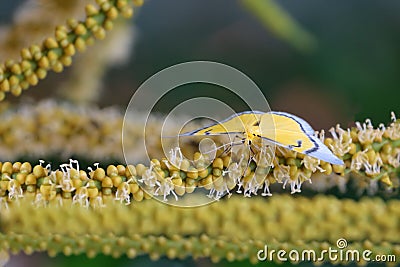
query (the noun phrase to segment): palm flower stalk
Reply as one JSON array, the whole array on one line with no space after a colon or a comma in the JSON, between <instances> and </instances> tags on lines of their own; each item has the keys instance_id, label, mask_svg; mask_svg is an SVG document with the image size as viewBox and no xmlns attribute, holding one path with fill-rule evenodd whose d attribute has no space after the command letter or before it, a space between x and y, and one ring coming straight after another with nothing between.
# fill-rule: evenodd
<instances>
[{"instance_id":1,"label":"palm flower stalk","mask_svg":"<svg viewBox=\"0 0 400 267\"><path fill-rule=\"evenodd\" d=\"M208 257L215 261L225 258L229 261L248 259L254 263L258 261L256 253L267 245L270 249L298 250L312 249L318 253L330 247L338 250L336 241L345 239L348 250L362 251L367 249L372 251L371 257L379 254L400 256L399 235L399 200L393 199L386 202L378 198L364 198L358 201L347 199L340 200L332 196L324 196L320 195L310 198L299 196L295 198L286 194L280 194L270 198L253 197L243 202L243 197L237 196L219 201L211 205L189 209L184 209L165 205L153 200L146 201L130 205L122 205L117 202L110 202L106 206L88 209L78 205L67 205L65 200L40 208L34 207L28 197L10 204L9 208L1 210L0 233L0 250L16 253L23 251L27 254L44 250L51 256L61 253L68 255L85 253L89 258L101 253L118 257L124 254L131 258L143 254L147 254L155 260L164 255L169 258ZM341 262L327 258L320 261Z\"/></svg>"},{"instance_id":2,"label":"palm flower stalk","mask_svg":"<svg viewBox=\"0 0 400 267\"><path fill-rule=\"evenodd\" d=\"M45 37L52 33L56 25L64 24L66 20L73 17L76 18L82 18L84 15L84 6L90 2L86 0L82 1L77 0L65 1L59 1L43 0L37 1L31 0L27 0L17 6L17 8L13 13L11 22L0 26L0 61L6 60L12 58L17 58L20 54L21 49L30 45L31 44L41 42Z\"/></svg>"},{"instance_id":3,"label":"palm flower stalk","mask_svg":"<svg viewBox=\"0 0 400 267\"><path fill-rule=\"evenodd\" d=\"M0 100L4 100L7 92L11 92L13 95L18 96L22 93L22 90L38 84L39 80L44 79L47 75L48 71L62 72L64 67L72 65L72 58L77 51L83 52L87 46L93 44L96 39L104 39L107 31L113 29L114 21L121 15L128 18L132 16L133 10L129 0L96 0L97 7L90 4L85 7L86 17L82 22L74 19L69 19L66 25L56 26L54 37L46 38L41 45L32 45L21 50L21 59L17 61L9 59L5 63L0 65ZM141 1L133 1L140 5Z\"/></svg>"},{"instance_id":4,"label":"palm flower stalk","mask_svg":"<svg viewBox=\"0 0 400 267\"><path fill-rule=\"evenodd\" d=\"M213 197L218 198L234 188L248 196L261 192L265 195L270 195L270 185L281 183L290 187L292 193L300 192L302 184L307 181L307 188L317 191L325 191L335 186L345 190L348 181L354 181L360 192L367 190L371 195L383 191L392 194L399 184L398 174L400 163L400 124L392 113L392 123L385 127L382 123L378 128L374 128L369 120L364 123L356 123L356 127L345 129L338 126L330 130L332 137L325 138L322 131L320 137L333 152L345 161L344 166L330 164L286 149L278 148L273 155L260 151L249 164L234 154L219 155L208 167L206 156L194 151L198 147L189 141L183 145L198 160L194 164L185 159L178 148L171 152L169 160L165 158L153 159L149 163L130 165L118 164L101 167L97 165L88 170L79 169L79 164L64 164L62 169L55 170L53 166L46 167L25 162L1 162L1 179L0 196L5 197L10 194L9 183L25 192L28 187L31 193L40 192L43 181L53 184L52 190L61 195L63 183L72 183L74 189L69 194L73 197L77 194L79 188L94 184L100 193L109 192L115 193L119 187L129 188L135 186L126 192L130 199L140 200L146 195L138 185L144 185L149 194L157 193L166 196L171 195L179 196L192 191L199 186L207 189ZM26 106L15 112L5 113L2 117L2 124L0 128L0 155L5 159L31 153L31 157L44 157L58 152L67 157L73 154L88 158L99 158L106 154L117 162L123 162L124 158L120 146L123 117L117 109L82 108L78 109L67 105L56 105L51 102L43 102L34 107ZM145 154L135 149L136 141L141 139L142 131L127 123L131 142L125 149L126 153L136 153L139 162L145 158ZM157 151L162 151L160 143L155 142L148 149L150 155ZM162 120L153 120L150 126L155 132L162 126ZM13 184L18 175L18 184ZM134 192L141 196L135 198ZM178 125L179 118L175 118ZM111 189L106 191L103 187Z\"/></svg>"}]
</instances>

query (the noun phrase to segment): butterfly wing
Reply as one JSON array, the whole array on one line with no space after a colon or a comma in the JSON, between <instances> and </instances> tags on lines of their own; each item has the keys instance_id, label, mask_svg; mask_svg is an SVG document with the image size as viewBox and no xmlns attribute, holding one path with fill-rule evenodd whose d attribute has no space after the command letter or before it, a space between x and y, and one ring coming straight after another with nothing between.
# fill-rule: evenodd
<instances>
[{"instance_id":1,"label":"butterfly wing","mask_svg":"<svg viewBox=\"0 0 400 267\"><path fill-rule=\"evenodd\" d=\"M283 112L268 112L261 117L260 128L260 132L261 138L265 139L278 145L292 150L324 161L333 164L344 165L343 161L337 157L324 145L320 139L315 136L315 132L309 124L304 120L291 114Z\"/></svg>"},{"instance_id":2,"label":"butterfly wing","mask_svg":"<svg viewBox=\"0 0 400 267\"><path fill-rule=\"evenodd\" d=\"M243 112L235 114L226 119L222 121L199 129L181 134L179 136L192 136L213 135L234 134L245 134L247 127L256 124L258 124L260 119L261 115L266 113L256 111L254 112Z\"/></svg>"}]
</instances>

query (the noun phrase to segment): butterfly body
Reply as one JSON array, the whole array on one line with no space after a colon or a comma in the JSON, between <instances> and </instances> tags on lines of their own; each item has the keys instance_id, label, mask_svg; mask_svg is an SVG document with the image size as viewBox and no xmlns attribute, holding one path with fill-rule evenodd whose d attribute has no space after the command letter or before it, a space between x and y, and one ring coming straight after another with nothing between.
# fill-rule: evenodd
<instances>
[{"instance_id":1,"label":"butterfly body","mask_svg":"<svg viewBox=\"0 0 400 267\"><path fill-rule=\"evenodd\" d=\"M180 136L198 136L233 135L241 138L242 143L250 146L256 141L260 139L291 150L334 164L343 165L343 161L333 154L322 142L315 134L313 128L304 120L292 114L281 112L277 112L273 111L264 113L259 111L247 111L235 114L228 118L217 123L186 133L180 134Z\"/></svg>"}]
</instances>

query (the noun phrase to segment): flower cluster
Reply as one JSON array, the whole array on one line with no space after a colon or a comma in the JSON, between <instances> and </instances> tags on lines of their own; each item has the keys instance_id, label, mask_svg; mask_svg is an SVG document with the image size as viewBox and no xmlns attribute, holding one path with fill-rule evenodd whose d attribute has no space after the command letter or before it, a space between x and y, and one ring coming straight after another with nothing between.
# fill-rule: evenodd
<instances>
[{"instance_id":1,"label":"flower cluster","mask_svg":"<svg viewBox=\"0 0 400 267\"><path fill-rule=\"evenodd\" d=\"M76 0L64 1L40 0L40 2L33 0L27 0L18 5L17 9L12 15L12 20L10 24L0 26L0 61L12 58L17 58L20 54L21 49L35 43L42 41L44 36L47 36L52 33L57 25L64 24L66 20L73 17L76 18L82 18L84 14L84 6L87 2Z\"/></svg>"},{"instance_id":2,"label":"flower cluster","mask_svg":"<svg viewBox=\"0 0 400 267\"><path fill-rule=\"evenodd\" d=\"M348 241L348 250L353 249L361 252L369 248L374 254L393 254L398 258L400 254L400 247L398 243L400 222L399 200L393 199L386 202L376 198L364 198L358 201L352 200L340 200L332 196L319 195L313 198L301 197L294 198L288 195L280 194L266 200L259 197L244 200L239 195L209 205L191 209L168 207L156 201L147 201L127 206L114 203L100 209L87 209L74 205L51 205L45 208L35 208L26 198L7 210L1 210L0 233L0 251L5 250L17 253L21 250L28 254L39 251L46 251L51 256L61 253L68 255L86 253L90 258L100 253L117 257L124 255L131 257L147 253L153 260L165 255L169 258L208 257L215 261L226 259L230 261L248 259L255 263L258 261L256 253L266 245L271 249L297 250L314 249L317 253L327 248L337 249L336 241L341 237ZM324 258L330 261L335 259Z\"/></svg>"},{"instance_id":3,"label":"flower cluster","mask_svg":"<svg viewBox=\"0 0 400 267\"><path fill-rule=\"evenodd\" d=\"M114 24L113 30L109 33L107 38L101 42L98 42L92 47L74 59L75 61L70 70L65 74L61 82L57 82L57 92L62 98L77 104L92 103L99 100L102 95L104 84L103 78L105 78L106 72L110 67L126 63L130 58L129 54L134 46L132 44L135 40L136 35L134 26L129 20L117 20Z\"/></svg>"},{"instance_id":4,"label":"flower cluster","mask_svg":"<svg viewBox=\"0 0 400 267\"><path fill-rule=\"evenodd\" d=\"M325 138L322 131L320 137L333 152L345 161L345 166L334 165L279 147L275 151L262 149L251 156L245 146L230 153L219 153L215 159L208 159L207 155L196 152L197 146L186 137L182 146L187 150L183 152L178 148L171 151L167 160L162 153L160 138L154 133L159 132L163 120L155 118L150 121L148 126L153 132L154 141L148 143L147 152L154 158L147 166L137 163L146 160L146 152L136 148L144 133L134 124L126 124L125 132L129 138L125 145L125 155L136 164L133 182L138 183L150 194L178 197L199 187L209 190L211 196L217 199L236 188L237 192L250 196L260 192L264 195L271 195L270 187L279 182L289 187L292 193L300 192L302 184L306 181L307 188L317 191L324 191L334 186L338 186L344 191L349 180L355 181L360 192L366 190L373 195L380 187L388 190L399 186L399 178L397 174L400 164L400 143L399 138L400 124L393 115L393 121L390 125L373 128L368 120L363 124L357 122L357 127L345 130L338 126L330 130L332 137ZM81 108L77 109L67 105L57 105L53 102L41 102L34 107L27 105L15 112L5 113L2 117L2 124L0 128L0 157L8 160L22 155L36 157L44 157L57 153L64 157L79 155L91 159L104 159L104 154L120 163L124 160L121 147L121 130L123 119L121 113L116 109ZM125 190L123 194L133 198L132 192ZM192 155L193 161L186 159L183 155ZM16 175L15 170L7 174ZM128 177L121 172L119 176ZM87 172L86 177L91 177Z\"/></svg>"},{"instance_id":5,"label":"flower cluster","mask_svg":"<svg viewBox=\"0 0 400 267\"><path fill-rule=\"evenodd\" d=\"M55 32L55 36L46 38L41 45L32 45L21 50L21 60L17 62L13 60L8 60L3 64L0 65L0 100L4 100L6 92L10 92L14 95L19 96L23 90L38 83L40 79L44 79L47 75L48 71L62 72L65 66L70 66L72 62L72 56L78 51L84 51L88 45L94 44L95 39L104 39L107 31L112 29L115 20L120 14L125 17L131 17L133 12L132 8L128 0L96 0L98 7L90 4L85 7L86 15L85 20L81 21L73 19L69 19L66 26L57 26Z\"/></svg>"},{"instance_id":6,"label":"flower cluster","mask_svg":"<svg viewBox=\"0 0 400 267\"><path fill-rule=\"evenodd\" d=\"M378 128L374 128L369 118L364 123L356 122L356 127L345 130L338 125L330 130L333 137L325 139L325 143L331 148L334 153L346 160L346 164L347 172L350 172L370 178L367 180L370 185L376 186L377 180L385 184L390 188L399 186L399 179L398 175L400 164L400 122L392 111L391 117L392 121L388 127L381 123Z\"/></svg>"},{"instance_id":7,"label":"flower cluster","mask_svg":"<svg viewBox=\"0 0 400 267\"><path fill-rule=\"evenodd\" d=\"M33 103L25 102L21 105L0 113L1 124L0 129L0 161L12 161L22 157L30 159L48 158L54 155L59 155L59 159L63 161L75 155L81 158L96 161L108 161L112 160L123 163L124 159L121 146L122 140L121 134L123 122L123 116L121 110L116 107L100 108L93 106L74 105L48 100ZM129 142L124 142L126 156L137 162L143 162L147 157L146 152L136 149L143 138L143 130L136 126L143 124L145 114L144 114L125 126L126 135L129 136ZM147 152L151 157L158 158L163 157L159 135L157 139L147 145ZM149 131L155 133L160 132L160 128L163 122L160 117L154 116L147 125ZM188 139L182 143L187 146L188 154L195 149ZM173 129L166 129L166 135L173 135ZM171 141L167 138L165 142Z\"/></svg>"},{"instance_id":8,"label":"flower cluster","mask_svg":"<svg viewBox=\"0 0 400 267\"><path fill-rule=\"evenodd\" d=\"M300 192L301 184L305 181L309 181L313 173L321 173L329 175L332 173L344 174L346 167L331 165L303 155L295 156L293 151L278 149L275 156L267 153L263 150L257 154L251 162L244 160L245 151L240 148L239 153L215 158L210 165L207 165L207 157L198 152L194 154L194 166L189 160L184 159L178 148L171 153L169 161L165 158L159 160L153 159L148 167L142 164L132 165L109 165L105 170L96 164L93 168L89 167L87 171L80 169L78 161L72 160L67 164L63 164L56 170L52 170L50 164L43 166L43 162L33 167L29 162L7 162L1 163L0 198L3 208L7 209L9 203L24 197L31 198L36 206L46 206L52 203L66 204L75 204L85 207L100 207L111 200L127 204L160 195L165 200L172 196L176 199L186 193L191 193L200 187L210 191L209 196L218 199L236 188L238 193L242 193L246 196L256 195L259 191L263 190L262 196L271 195L269 188L271 184L277 183L289 184L292 193ZM375 157L384 158L380 161L387 174L376 173L374 177L369 171L365 176L372 181L377 181L377 177L389 177L389 172L399 166L394 164L391 157L397 157L397 152L384 154L387 150L375 152ZM349 170L359 174L363 174L362 167L366 170L371 161L365 161L364 166L358 166L360 153L368 153L361 149L354 151L352 158L345 160ZM340 147L338 142L345 139L343 134L325 141L333 147ZM399 127L394 121L391 126L384 130L391 132L392 127ZM349 137L352 131L338 131ZM391 179L395 180L396 176L389 179L389 186L394 186ZM388 184L387 180L383 180L382 184ZM357 169L351 169L357 164Z\"/></svg>"}]
</instances>

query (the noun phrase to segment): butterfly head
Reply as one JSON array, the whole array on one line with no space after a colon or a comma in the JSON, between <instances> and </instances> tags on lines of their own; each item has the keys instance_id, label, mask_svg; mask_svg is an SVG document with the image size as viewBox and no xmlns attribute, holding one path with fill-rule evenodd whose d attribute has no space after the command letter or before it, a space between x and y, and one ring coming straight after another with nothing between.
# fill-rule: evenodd
<instances>
[{"instance_id":1,"label":"butterfly head","mask_svg":"<svg viewBox=\"0 0 400 267\"><path fill-rule=\"evenodd\" d=\"M246 145L250 145L256 141L258 138L259 140L261 135L260 133L260 129L258 125L257 126L253 126L246 128L246 130L244 134L245 143Z\"/></svg>"}]
</instances>

